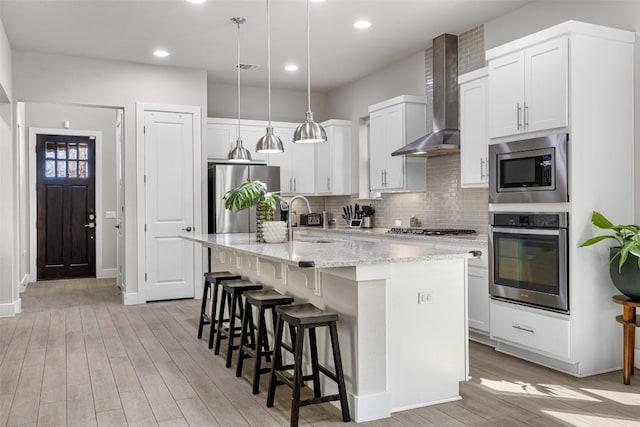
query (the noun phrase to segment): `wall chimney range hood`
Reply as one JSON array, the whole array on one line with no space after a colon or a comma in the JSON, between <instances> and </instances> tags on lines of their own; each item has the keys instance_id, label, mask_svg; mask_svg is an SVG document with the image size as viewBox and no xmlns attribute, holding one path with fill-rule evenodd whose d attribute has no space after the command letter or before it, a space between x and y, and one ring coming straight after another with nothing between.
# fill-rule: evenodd
<instances>
[{"instance_id":1,"label":"wall chimney range hood","mask_svg":"<svg viewBox=\"0 0 640 427\"><path fill-rule=\"evenodd\" d=\"M433 132L419 138L392 153L392 157L401 155L419 157L429 157L459 153L460 149L460 132L458 128L458 112L459 108L458 95L458 37L450 34L443 34L433 39L433 46L432 50L433 58Z\"/></svg>"}]
</instances>

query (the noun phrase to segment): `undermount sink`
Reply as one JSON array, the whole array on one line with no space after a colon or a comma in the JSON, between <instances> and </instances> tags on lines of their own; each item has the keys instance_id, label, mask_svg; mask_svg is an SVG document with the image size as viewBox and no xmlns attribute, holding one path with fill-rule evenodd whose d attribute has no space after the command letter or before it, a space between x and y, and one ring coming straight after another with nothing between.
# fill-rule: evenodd
<instances>
[{"instance_id":1,"label":"undermount sink","mask_svg":"<svg viewBox=\"0 0 640 427\"><path fill-rule=\"evenodd\" d=\"M341 240L332 239L314 238L298 238L294 241L309 243L337 243L343 241Z\"/></svg>"}]
</instances>

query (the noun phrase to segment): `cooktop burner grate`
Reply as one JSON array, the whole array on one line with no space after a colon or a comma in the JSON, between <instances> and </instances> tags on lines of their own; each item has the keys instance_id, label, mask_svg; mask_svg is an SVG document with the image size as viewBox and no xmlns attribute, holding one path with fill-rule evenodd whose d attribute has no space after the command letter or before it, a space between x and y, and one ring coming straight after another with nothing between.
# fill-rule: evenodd
<instances>
[{"instance_id":1,"label":"cooktop burner grate","mask_svg":"<svg viewBox=\"0 0 640 427\"><path fill-rule=\"evenodd\" d=\"M394 234L401 234L424 235L436 236L453 235L466 235L475 234L477 231L470 229L460 229L446 228L440 229L418 228L414 228L394 227L387 231L387 233Z\"/></svg>"}]
</instances>

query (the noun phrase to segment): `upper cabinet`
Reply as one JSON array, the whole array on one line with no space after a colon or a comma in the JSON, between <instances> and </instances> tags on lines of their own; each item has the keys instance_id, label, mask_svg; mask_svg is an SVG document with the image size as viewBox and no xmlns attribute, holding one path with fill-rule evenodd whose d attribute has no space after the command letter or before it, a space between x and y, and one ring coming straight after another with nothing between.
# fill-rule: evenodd
<instances>
[{"instance_id":1,"label":"upper cabinet","mask_svg":"<svg viewBox=\"0 0 640 427\"><path fill-rule=\"evenodd\" d=\"M568 37L562 36L505 53L502 49L494 49L487 52L489 80L489 136L493 138L566 127L568 126L568 65L569 61L568 48Z\"/></svg>"},{"instance_id":2,"label":"upper cabinet","mask_svg":"<svg viewBox=\"0 0 640 427\"><path fill-rule=\"evenodd\" d=\"M461 187L488 187L488 162L487 101L488 80L487 67L459 76L460 116L460 134Z\"/></svg>"},{"instance_id":3,"label":"upper cabinet","mask_svg":"<svg viewBox=\"0 0 640 427\"><path fill-rule=\"evenodd\" d=\"M207 118L207 158L211 161L226 161L230 150L235 146L238 134L238 126L237 119L213 118ZM256 142L266 133L266 122L253 121L241 121L240 134L244 147L248 149L252 157L252 161L266 163L269 155L255 152Z\"/></svg>"},{"instance_id":4,"label":"upper cabinet","mask_svg":"<svg viewBox=\"0 0 640 427\"><path fill-rule=\"evenodd\" d=\"M424 191L426 187L426 159L406 156L398 156L392 157L391 153L418 138L426 134L426 99L422 96L412 96L404 95L370 106L369 105L370 121L369 152L370 160L369 171L371 192L400 191Z\"/></svg>"},{"instance_id":5,"label":"upper cabinet","mask_svg":"<svg viewBox=\"0 0 640 427\"><path fill-rule=\"evenodd\" d=\"M327 142L323 143L315 144L316 193L320 195L351 195L351 122L343 120L330 120L322 123L327 135Z\"/></svg>"},{"instance_id":6,"label":"upper cabinet","mask_svg":"<svg viewBox=\"0 0 640 427\"><path fill-rule=\"evenodd\" d=\"M269 165L280 167L281 187L281 194L286 195L300 194L311 195L315 193L315 144L293 144L292 139L297 124L292 123L278 123L274 125L274 134L282 140L284 148L284 153L272 154L269 157Z\"/></svg>"}]
</instances>

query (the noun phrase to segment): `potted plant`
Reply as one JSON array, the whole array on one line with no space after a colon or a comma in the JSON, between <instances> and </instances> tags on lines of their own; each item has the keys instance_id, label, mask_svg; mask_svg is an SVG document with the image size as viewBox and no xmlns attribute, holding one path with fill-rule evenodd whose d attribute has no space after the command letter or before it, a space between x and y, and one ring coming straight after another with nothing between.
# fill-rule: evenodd
<instances>
[{"instance_id":1,"label":"potted plant","mask_svg":"<svg viewBox=\"0 0 640 427\"><path fill-rule=\"evenodd\" d=\"M610 259L609 264L610 276L614 284L619 291L630 298L640 298L640 226L636 225L615 225L599 212L594 211L591 218L592 224L601 229L605 230L609 230L614 234L601 235L590 238L581 244L580 247L589 246L604 240L614 239L616 244L610 248Z\"/></svg>"},{"instance_id":2,"label":"potted plant","mask_svg":"<svg viewBox=\"0 0 640 427\"><path fill-rule=\"evenodd\" d=\"M264 242L262 222L274 220L276 205L276 195L268 192L266 184L258 180L247 179L241 185L234 189L227 192L223 198L226 210L234 211L238 211L250 208L256 205L256 237L258 242Z\"/></svg>"}]
</instances>

